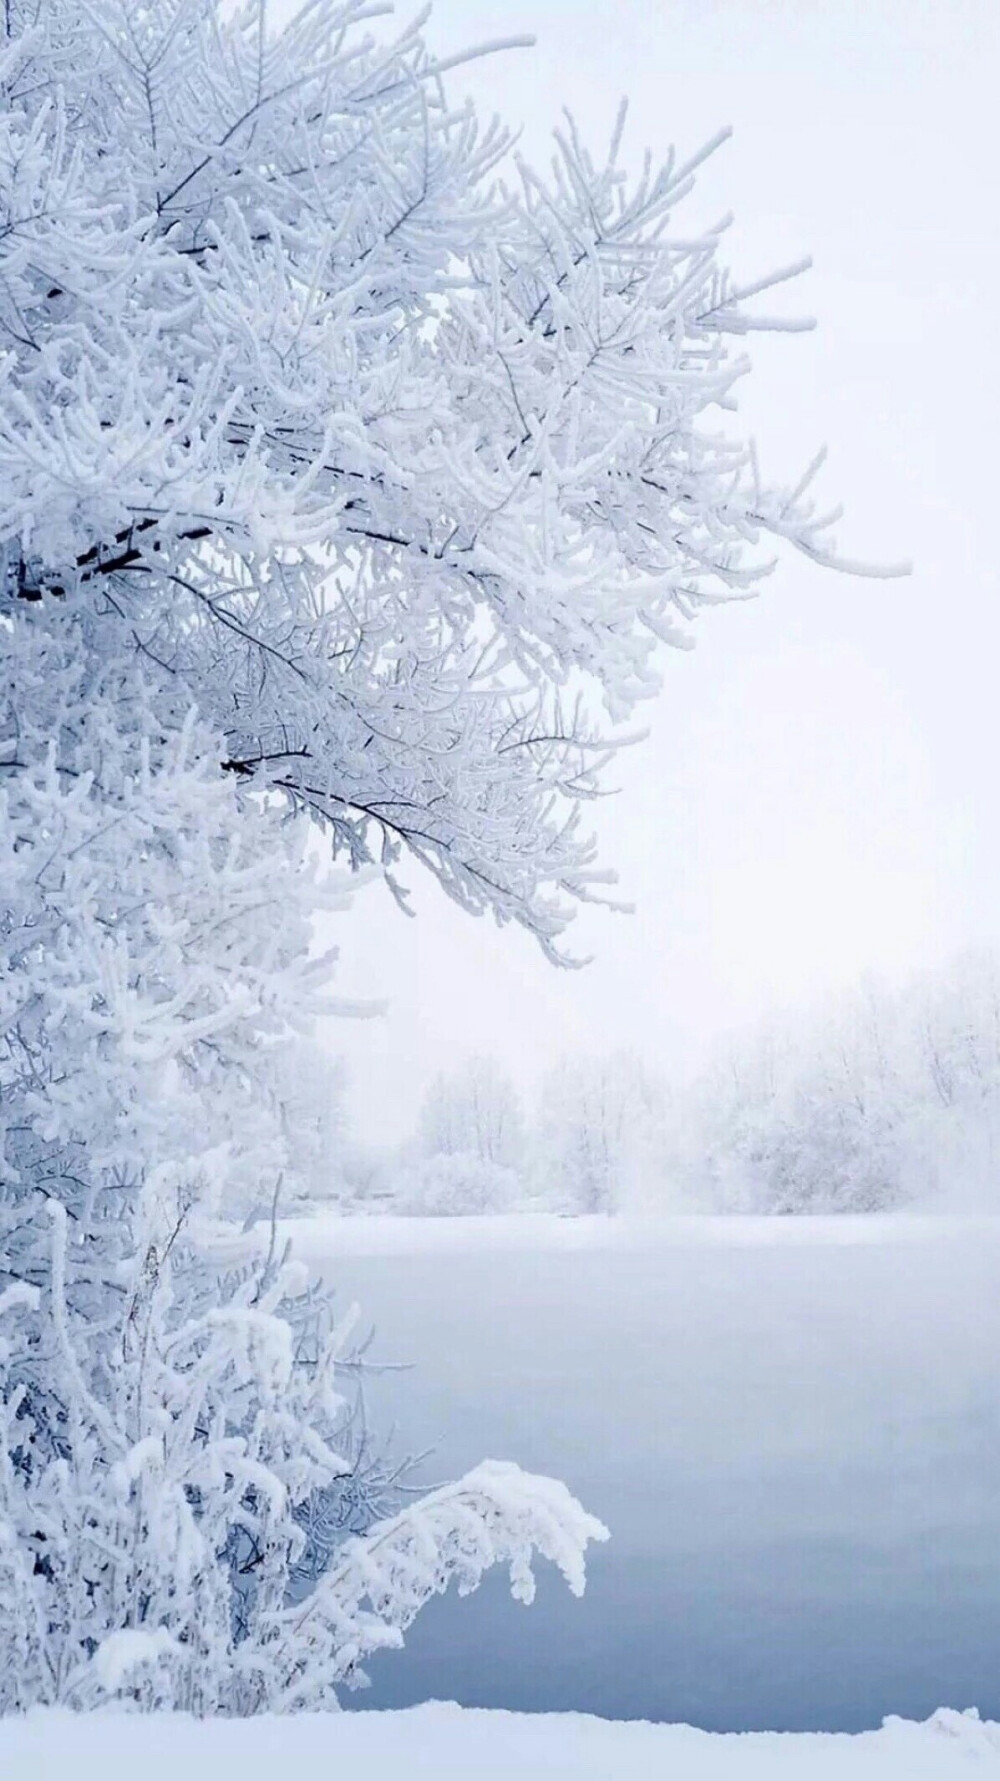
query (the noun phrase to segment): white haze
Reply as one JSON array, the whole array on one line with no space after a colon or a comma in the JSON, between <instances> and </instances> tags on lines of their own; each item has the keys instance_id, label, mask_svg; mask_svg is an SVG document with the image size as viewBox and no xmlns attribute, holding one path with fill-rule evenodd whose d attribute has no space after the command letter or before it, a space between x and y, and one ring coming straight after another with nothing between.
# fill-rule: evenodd
<instances>
[{"instance_id":1,"label":"white haze","mask_svg":"<svg viewBox=\"0 0 1000 1781\"><path fill-rule=\"evenodd\" d=\"M997 620L994 589L992 432L1000 359L992 313L999 269L991 174L1000 55L992 0L935 7L902 0L828 4L750 0L591 0L585 15L566 0L438 0L430 33L446 53L490 37L535 30L539 46L474 64L452 76L452 88L524 125L526 153L544 155L546 128L566 102L595 146L605 138L620 94L631 96L631 147L690 151L726 123L736 135L709 164L680 224L686 232L732 208L731 261L750 277L812 252L815 269L779 296L784 311L817 315L815 334L751 340L756 367L744 399L765 462L792 481L820 443L830 445L823 492L847 507L840 540L852 556L914 560L913 577L900 582L849 581L786 559L755 602L702 616L696 653L669 655L648 741L619 762L620 795L596 811L606 862L618 867L631 918L584 911L573 939L595 961L583 972L555 972L525 935L461 917L414 871L412 923L377 886L363 898L343 949L342 989L390 1000L387 1018L330 1034L352 1069L354 1110L369 1133L393 1139L410 1129L428 1080L468 1052L492 1052L525 1088L562 1052L632 1046L674 1073L686 1073L714 1036L779 1004L818 997L871 968L897 977L971 943L995 938L1000 851L995 810Z\"/></svg>"}]
</instances>

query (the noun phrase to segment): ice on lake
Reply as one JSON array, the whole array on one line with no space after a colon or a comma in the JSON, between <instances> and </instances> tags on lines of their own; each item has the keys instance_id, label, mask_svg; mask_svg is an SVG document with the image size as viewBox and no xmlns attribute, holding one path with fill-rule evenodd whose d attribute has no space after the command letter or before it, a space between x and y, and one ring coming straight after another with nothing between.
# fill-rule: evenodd
<instances>
[{"instance_id":1,"label":"ice on lake","mask_svg":"<svg viewBox=\"0 0 1000 1781\"><path fill-rule=\"evenodd\" d=\"M290 1226L297 1244L376 1326L378 1356L412 1365L369 1382L372 1422L397 1425L400 1446L436 1447L426 1477L453 1476L488 1455L561 1476L613 1532L610 1546L592 1551L588 1595L579 1603L547 1575L530 1612L511 1602L502 1576L492 1576L475 1597L434 1602L408 1633L406 1657L380 1656L360 1705L398 1706L436 1697L477 1705L688 1721L707 1728L852 1729L876 1725L887 1712L924 1718L943 1701L1000 1715L1000 1220L906 1219L447 1220L322 1219Z\"/></svg>"}]
</instances>

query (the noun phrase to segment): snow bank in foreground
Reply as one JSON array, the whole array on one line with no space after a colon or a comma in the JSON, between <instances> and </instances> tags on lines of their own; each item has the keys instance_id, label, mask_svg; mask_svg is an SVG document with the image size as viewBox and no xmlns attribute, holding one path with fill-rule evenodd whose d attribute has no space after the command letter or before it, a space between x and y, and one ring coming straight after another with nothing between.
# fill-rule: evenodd
<instances>
[{"instance_id":1,"label":"snow bank in foreground","mask_svg":"<svg viewBox=\"0 0 1000 1781\"><path fill-rule=\"evenodd\" d=\"M434 1703L408 1711L199 1722L179 1716L70 1715L48 1710L0 1723L0 1772L6 1781L133 1781L138 1773L146 1781L214 1781L231 1774L241 1781L272 1781L276 1772L294 1775L297 1781L325 1781L329 1775L360 1774L368 1781L400 1781L401 1776L447 1781L662 1781L674 1776L687 1781L952 1781L953 1777L1000 1775L1000 1725L944 1709L922 1724L892 1718L878 1731L859 1734L708 1734L688 1727L605 1721L580 1715L524 1716Z\"/></svg>"}]
</instances>

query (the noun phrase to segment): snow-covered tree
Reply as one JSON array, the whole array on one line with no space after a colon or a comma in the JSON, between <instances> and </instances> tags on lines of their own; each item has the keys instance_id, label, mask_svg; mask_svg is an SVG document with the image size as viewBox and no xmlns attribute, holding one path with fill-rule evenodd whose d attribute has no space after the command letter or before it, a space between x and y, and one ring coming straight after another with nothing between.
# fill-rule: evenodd
<instances>
[{"instance_id":1,"label":"snow-covered tree","mask_svg":"<svg viewBox=\"0 0 1000 1781\"><path fill-rule=\"evenodd\" d=\"M532 1546L557 1561L578 1588L582 1547L600 1529L560 1486L489 1467L362 1533L381 1507L351 1404L336 1379L351 1326L280 1247L219 1217L295 1186L297 1146L289 1130L286 1047L295 1059L312 1015L333 1009L325 990L331 960L309 956L312 916L347 900L346 884L310 863L306 823L218 772L218 737L150 691L142 658L103 664L88 643L87 622L40 603L4 620L0 728L8 770L0 787L0 1134L3 1164L0 1253L0 1710L45 1701L87 1706L115 1694L140 1705L240 1713L332 1704L336 1683L358 1681L366 1652L395 1643L422 1602L454 1576L466 1588L497 1558L509 1560L516 1591L525 1593Z\"/></svg>"},{"instance_id":2,"label":"snow-covered tree","mask_svg":"<svg viewBox=\"0 0 1000 1781\"><path fill-rule=\"evenodd\" d=\"M688 642L687 620L704 604L746 594L772 565L760 541L788 542L820 562L836 561L827 518L813 514L805 489L762 484L752 451L717 429L748 363L728 345L757 327L784 326L746 307L773 279L736 284L718 264L719 233L696 236L673 222L703 154L625 176L619 129L601 162L565 127L548 180L510 158L507 133L449 102L441 66L415 26L378 41L365 0L313 0L277 35L260 0L227 18L214 0L6 0L0 56L0 535L7 599L70 605L94 618L104 651L140 651L224 738L225 768L308 809L352 862L415 853L466 908L524 922L551 949L579 899L601 879L578 809L598 788L613 721L657 689L656 644Z\"/></svg>"},{"instance_id":3,"label":"snow-covered tree","mask_svg":"<svg viewBox=\"0 0 1000 1781\"><path fill-rule=\"evenodd\" d=\"M908 1035L911 1086L904 1172L911 1197L960 1208L995 1208L1000 1200L1000 956L986 948L977 948L952 959L905 988L900 1014Z\"/></svg>"},{"instance_id":4,"label":"snow-covered tree","mask_svg":"<svg viewBox=\"0 0 1000 1781\"><path fill-rule=\"evenodd\" d=\"M282 1046L275 1062L278 1095L296 1189L303 1199L328 1200L337 1198L343 1190L343 1167L348 1145L345 1105L346 1068L343 1059L330 1055L312 1033L306 1040Z\"/></svg>"},{"instance_id":5,"label":"snow-covered tree","mask_svg":"<svg viewBox=\"0 0 1000 1781\"><path fill-rule=\"evenodd\" d=\"M523 1121L518 1096L513 1084L493 1058L475 1055L457 1072L439 1075L428 1088L420 1114L420 1143L425 1156L465 1154L485 1163L514 1168L522 1160L524 1145Z\"/></svg>"},{"instance_id":6,"label":"snow-covered tree","mask_svg":"<svg viewBox=\"0 0 1000 1781\"><path fill-rule=\"evenodd\" d=\"M418 25L376 39L367 0L313 0L277 35L260 0L232 13L208 0L6 0L0 28L0 959L2 1169L0 1472L0 1705L123 1698L232 1712L319 1704L452 1576L465 1588L498 1556L526 1596L530 1548L550 1554L578 1588L583 1544L600 1531L559 1486L488 1467L350 1543L298 1598L314 1506L356 1471L333 1378L343 1334L280 1251L221 1234L213 1216L256 1205L296 1171L278 1057L310 1021L329 968L308 953L313 912L346 888L312 869L301 818L312 818L351 867L415 855L465 908L523 922L552 953L576 904L601 882L579 807L597 791L616 727L657 685L656 644L687 641L686 621L704 603L747 593L769 566L760 540L786 541L823 563L836 556L806 491L762 484L751 450L714 429L747 365L727 345L756 325L745 304L772 280L739 287L718 267L716 233L695 239L672 223L700 159L623 176L619 131L601 163L566 128L547 182L510 158L507 135L454 105Z\"/></svg>"},{"instance_id":7,"label":"snow-covered tree","mask_svg":"<svg viewBox=\"0 0 1000 1781\"><path fill-rule=\"evenodd\" d=\"M623 1051L605 1055L565 1057L543 1083L536 1127L534 1169L540 1199L580 1212L609 1212L663 1201L656 1190L664 1175L666 1089L634 1053Z\"/></svg>"},{"instance_id":8,"label":"snow-covered tree","mask_svg":"<svg viewBox=\"0 0 1000 1781\"><path fill-rule=\"evenodd\" d=\"M429 1085L421 1107L416 1139L400 1151L393 1181L393 1202L400 1210L421 1215L478 1214L513 1210L523 1206L527 1194L523 1174L526 1137L518 1094L512 1082L491 1056L472 1056L457 1071L439 1074Z\"/></svg>"},{"instance_id":9,"label":"snow-covered tree","mask_svg":"<svg viewBox=\"0 0 1000 1781\"><path fill-rule=\"evenodd\" d=\"M905 1065L892 1000L869 982L823 1007L774 1018L728 1043L691 1094L687 1159L703 1202L725 1210L761 1212L863 1212L889 1207L901 1199L899 1129L906 1093L903 1080Z\"/></svg>"},{"instance_id":10,"label":"snow-covered tree","mask_svg":"<svg viewBox=\"0 0 1000 1781\"><path fill-rule=\"evenodd\" d=\"M701 1205L760 1212L862 1212L909 1204L995 1205L1000 1157L1000 966L995 955L981 950L955 958L896 987L868 980L823 1007L773 1020L728 1045L690 1095L681 1123L689 1192Z\"/></svg>"}]
</instances>

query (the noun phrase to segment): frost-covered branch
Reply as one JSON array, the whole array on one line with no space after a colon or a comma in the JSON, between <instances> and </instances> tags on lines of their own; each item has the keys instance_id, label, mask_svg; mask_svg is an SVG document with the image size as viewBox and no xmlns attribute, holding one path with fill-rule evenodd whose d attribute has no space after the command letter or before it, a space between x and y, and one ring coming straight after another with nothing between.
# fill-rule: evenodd
<instances>
[{"instance_id":1,"label":"frost-covered branch","mask_svg":"<svg viewBox=\"0 0 1000 1781\"><path fill-rule=\"evenodd\" d=\"M777 321L747 307L799 267L740 285L719 264L720 233L687 237L675 220L705 154L626 175L621 115L607 157L593 159L571 123L559 131L549 179L511 158L508 134L448 102L443 63L415 27L374 35L380 8L323 0L273 35L261 0L224 19L214 0L161 0L139 12L125 0L11 0L0 58L0 536L10 600L61 599L104 630L103 649L140 649L225 738L224 756L319 820L352 862L415 853L464 907L525 923L551 952L597 870L578 807L598 790L617 723L657 688L659 643L684 643L699 606L748 593L771 566L770 541L827 564L841 561L807 491L762 486L750 448L716 426L748 364L730 355L729 338ZM546 751L505 743L512 725L553 737ZM567 693L577 712L567 729L556 718Z\"/></svg>"}]
</instances>

